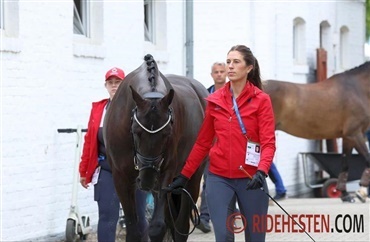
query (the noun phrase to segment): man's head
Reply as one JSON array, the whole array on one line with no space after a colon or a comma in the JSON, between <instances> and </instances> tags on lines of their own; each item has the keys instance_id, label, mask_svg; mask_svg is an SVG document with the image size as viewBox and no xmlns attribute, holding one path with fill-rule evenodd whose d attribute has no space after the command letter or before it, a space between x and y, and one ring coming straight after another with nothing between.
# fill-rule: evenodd
<instances>
[{"instance_id":1,"label":"man's head","mask_svg":"<svg viewBox=\"0 0 370 242\"><path fill-rule=\"evenodd\" d=\"M107 71L107 72L105 76L105 87L106 87L110 97L110 99L112 99L122 81L125 77L125 74L123 70L119 68L115 67L114 67Z\"/></svg>"},{"instance_id":2,"label":"man's head","mask_svg":"<svg viewBox=\"0 0 370 242\"><path fill-rule=\"evenodd\" d=\"M225 63L221 62L215 62L212 66L211 71L211 75L214 81L214 84L217 85L224 85L226 81L227 72L226 71L226 67Z\"/></svg>"}]
</instances>

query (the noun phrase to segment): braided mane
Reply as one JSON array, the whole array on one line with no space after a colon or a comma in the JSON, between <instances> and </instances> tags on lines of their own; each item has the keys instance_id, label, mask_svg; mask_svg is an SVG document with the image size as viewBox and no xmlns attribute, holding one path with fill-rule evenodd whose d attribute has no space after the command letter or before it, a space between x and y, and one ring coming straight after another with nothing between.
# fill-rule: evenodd
<instances>
[{"instance_id":1,"label":"braided mane","mask_svg":"<svg viewBox=\"0 0 370 242\"><path fill-rule=\"evenodd\" d=\"M148 81L150 82L151 90L152 91L154 92L156 89L157 82L156 81L156 76L157 68L156 63L152 55L151 54L147 54L144 58L144 61L145 59L147 65L147 69L149 73Z\"/></svg>"}]
</instances>

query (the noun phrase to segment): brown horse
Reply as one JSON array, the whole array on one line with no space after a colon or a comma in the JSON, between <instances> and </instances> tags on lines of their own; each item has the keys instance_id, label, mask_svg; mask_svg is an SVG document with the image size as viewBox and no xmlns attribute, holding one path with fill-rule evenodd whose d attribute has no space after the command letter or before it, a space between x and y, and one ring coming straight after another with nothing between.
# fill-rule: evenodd
<instances>
[{"instance_id":1,"label":"brown horse","mask_svg":"<svg viewBox=\"0 0 370 242\"><path fill-rule=\"evenodd\" d=\"M167 200L168 195L161 190L172 182L173 178L179 174L190 151L195 141L204 117L205 102L204 98L208 95L207 89L196 80L175 75L164 75L159 71L156 63L151 55L146 55L144 63L125 78L115 95L106 114L104 125L104 131L108 162L111 166L115 187L124 211L126 226L126 241L148 241L147 235L139 229L134 195L137 188L147 191L151 191L154 197L154 211L147 231L152 242L165 240L171 238L175 241L186 241L190 225L188 220L191 213L190 199L183 193L179 195L172 194L171 199ZM199 186L204 166L202 166L190 180L185 187L193 199L196 203L199 193ZM168 202L171 206L171 214L168 207Z\"/></svg>"},{"instance_id":2,"label":"brown horse","mask_svg":"<svg viewBox=\"0 0 370 242\"><path fill-rule=\"evenodd\" d=\"M322 82L310 84L298 84L280 81L268 80L264 85L264 89L270 96L272 101L275 117L276 129L281 130L298 137L317 140L326 139L343 138L342 165L342 170L338 178L337 189L342 191L342 200L352 202L355 200L350 196L346 190L346 184L348 177L348 165L347 161L354 148L364 157L367 163L367 167L363 172L360 181L361 189L355 193L362 202L366 202L367 190L370 180L370 156L367 150L364 138L364 133L370 126L370 62L366 62L360 66L339 74L334 75L328 79Z\"/></svg>"}]
</instances>

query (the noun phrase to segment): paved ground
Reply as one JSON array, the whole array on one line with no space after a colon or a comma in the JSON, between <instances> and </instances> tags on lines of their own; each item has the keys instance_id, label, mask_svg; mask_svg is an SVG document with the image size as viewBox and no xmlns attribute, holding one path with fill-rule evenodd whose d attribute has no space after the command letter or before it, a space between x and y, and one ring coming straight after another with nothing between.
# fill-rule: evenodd
<instances>
[{"instance_id":1,"label":"paved ground","mask_svg":"<svg viewBox=\"0 0 370 242\"><path fill-rule=\"evenodd\" d=\"M282 207L291 215L296 216L295 220L304 222L306 230L315 241L337 241L360 242L370 242L370 199L366 203L362 203L357 200L352 204L344 204L338 199L314 198L290 198L279 202ZM291 225L293 223L286 223L283 225L282 220L287 221L287 215L276 205L271 205L269 209L269 216L267 226L271 231L267 233L266 242L286 242L295 241L304 242L313 241L303 232L299 232L299 227ZM211 242L216 241L212 232L205 234L197 229L189 236L188 242ZM117 242L124 241L124 237L125 231L120 228L117 232ZM235 241L244 241L244 232L235 235ZM90 234L88 240L92 242L96 241L96 234ZM237 220L237 225L241 228L241 220Z\"/></svg>"}]
</instances>

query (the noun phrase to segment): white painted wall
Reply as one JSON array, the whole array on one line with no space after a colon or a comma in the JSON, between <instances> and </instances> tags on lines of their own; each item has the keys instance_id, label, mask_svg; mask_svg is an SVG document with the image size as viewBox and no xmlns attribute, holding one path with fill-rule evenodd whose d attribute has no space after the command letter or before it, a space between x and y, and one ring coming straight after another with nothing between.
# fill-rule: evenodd
<instances>
[{"instance_id":1,"label":"white painted wall","mask_svg":"<svg viewBox=\"0 0 370 242\"><path fill-rule=\"evenodd\" d=\"M91 102L99 100L108 96L104 87L104 74L110 67L117 66L123 68L126 74L135 69L143 62L144 55L150 51L164 68L164 72L184 74L183 33L183 4L167 4L167 23L177 23L176 29L172 25L168 27L170 31L178 33L168 38L166 49L158 51L155 47L145 50L143 26L143 5L141 1L131 2L101 2L94 6L96 11L103 9L103 27L102 44L92 44L73 35L72 21L73 17L73 1L58 2L46 1L20 1L18 5L19 9L19 38L10 38L2 31L1 65L2 95L2 166L2 199L1 216L2 220L1 241L17 241L41 237L54 234L63 234L71 200L75 139L75 134L57 134L57 128L74 128L79 124L86 127L91 107ZM92 226L97 224L97 206L93 199L93 189L85 190L79 185L78 204L81 214L90 216ZM91 55L75 57L77 53L81 55Z\"/></svg>"},{"instance_id":2,"label":"white painted wall","mask_svg":"<svg viewBox=\"0 0 370 242\"><path fill-rule=\"evenodd\" d=\"M332 74L344 71L336 64L339 55L338 48L340 27L346 25L350 30L351 42L350 68L364 63L364 54L363 47L365 42L364 1L350 1L342 2L316 1L312 2L304 1L289 2L277 1L250 1L232 2L224 1L215 3L208 1L195 1L194 6L195 21L194 32L195 39L194 44L195 78L202 81L207 87L213 83L210 73L211 65L216 61L225 61L227 53L232 46L238 44L243 44L249 46L260 63L262 79L274 79L302 83L307 83L309 79L315 78L314 73L316 66L316 49L320 47L320 23L326 21L330 24L329 41L331 47L328 51L328 73ZM314 141L310 141L291 136L281 131L277 131L277 151L275 157L275 161L287 188L289 196L293 196L305 189L302 164L298 157L298 153L313 151L316 144ZM305 45L307 60L305 65L293 65L293 20L296 16L304 19L306 23L306 32ZM274 185L268 178L270 190L274 193Z\"/></svg>"},{"instance_id":3,"label":"white painted wall","mask_svg":"<svg viewBox=\"0 0 370 242\"><path fill-rule=\"evenodd\" d=\"M57 128L72 128L79 124L86 126L92 102L107 97L103 84L105 71L113 66L122 67L127 73L138 67L146 53L152 53L157 60L163 73L185 74L185 14L184 3L172 1L161 2L161 12L165 7L161 36L165 41L165 47L151 46L143 41L143 1L107 1L94 3L94 12L101 15L102 20L97 21L103 31L93 44L75 37L72 30L73 1L12 1L17 12L12 12L12 18L19 18L17 22L12 21L14 31L1 31L1 116L2 124L1 181L2 193L1 220L1 241L19 241L64 233L71 197L75 136L56 132ZM210 69L212 62L225 60L227 51L235 44L245 44L251 47L259 61L264 79L271 78L290 81L305 82L308 70L315 68L315 50L318 46L318 25L325 19L331 23L333 43L338 43L337 30L344 24L350 29L352 45L351 66L355 66L363 62L364 29L364 5L362 1L309 3L298 2L286 4L280 3L194 1L194 76L207 87L212 84ZM287 186L293 190L288 191L294 194L293 187L303 179L300 164L297 160L297 153L310 150L309 142L278 132L277 154L275 160ZM292 62L292 20L298 16L304 18L307 24L307 66L295 67ZM97 221L97 206L93 199L93 191L80 189L78 203L81 214L89 215L93 226Z\"/></svg>"}]
</instances>

